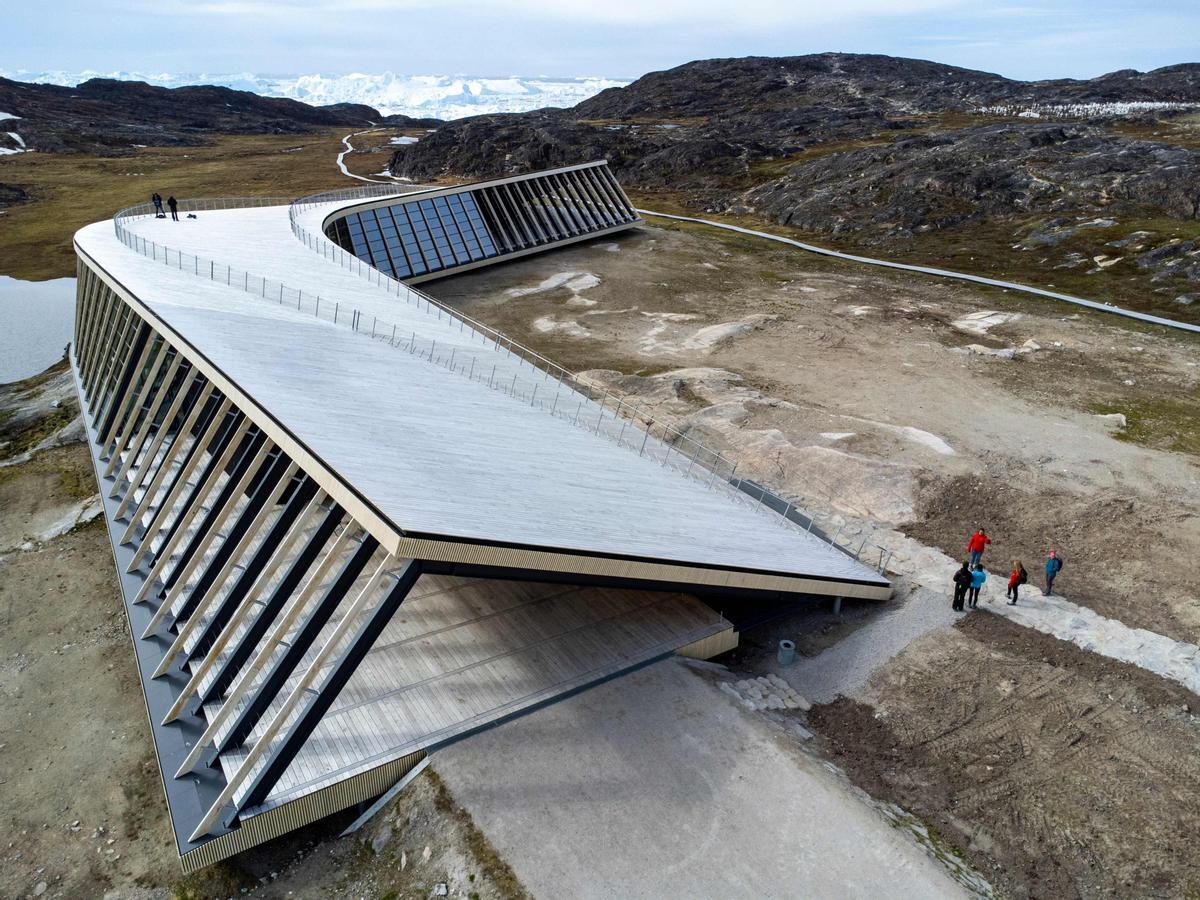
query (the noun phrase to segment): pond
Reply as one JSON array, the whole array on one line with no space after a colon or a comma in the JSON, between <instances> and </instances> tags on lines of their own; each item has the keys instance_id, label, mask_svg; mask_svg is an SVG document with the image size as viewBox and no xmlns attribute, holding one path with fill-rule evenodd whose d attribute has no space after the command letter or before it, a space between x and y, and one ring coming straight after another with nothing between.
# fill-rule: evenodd
<instances>
[{"instance_id":1,"label":"pond","mask_svg":"<svg viewBox=\"0 0 1200 900\"><path fill-rule=\"evenodd\" d=\"M39 373L61 358L66 345L71 341L74 327L76 278L63 278L37 282L25 281L0 275L0 383L17 381Z\"/></svg>"}]
</instances>

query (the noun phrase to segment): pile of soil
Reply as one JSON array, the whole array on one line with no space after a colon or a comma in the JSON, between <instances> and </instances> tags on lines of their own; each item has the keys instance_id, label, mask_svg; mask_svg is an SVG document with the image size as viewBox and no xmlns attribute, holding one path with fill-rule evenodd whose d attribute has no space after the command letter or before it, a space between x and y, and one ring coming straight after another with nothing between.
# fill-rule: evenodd
<instances>
[{"instance_id":1,"label":"pile of soil","mask_svg":"<svg viewBox=\"0 0 1200 900\"><path fill-rule=\"evenodd\" d=\"M877 798L892 800L925 820L948 844L1009 895L1060 898L1126 896L1159 897L1194 896L1200 889L1200 719L1200 699L1185 689L1135 667L1104 658L981 611L962 620L953 632L938 632L919 641L874 677L865 702L843 698L811 710L809 720L826 750L854 782Z\"/></svg>"}]
</instances>

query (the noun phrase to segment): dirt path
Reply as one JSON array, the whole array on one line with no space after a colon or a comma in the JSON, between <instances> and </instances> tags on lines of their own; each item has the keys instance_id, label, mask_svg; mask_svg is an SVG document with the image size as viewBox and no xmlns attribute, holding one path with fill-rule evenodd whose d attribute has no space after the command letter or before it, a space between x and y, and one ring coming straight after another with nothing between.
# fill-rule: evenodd
<instances>
[{"instance_id":1,"label":"dirt path","mask_svg":"<svg viewBox=\"0 0 1200 900\"><path fill-rule=\"evenodd\" d=\"M349 154L355 152L350 140L351 138L380 130L378 127L348 134L342 138L343 150L336 156L336 164L342 173L347 177L373 184L394 184L393 180L382 180L359 175L349 171L345 164L345 159Z\"/></svg>"}]
</instances>

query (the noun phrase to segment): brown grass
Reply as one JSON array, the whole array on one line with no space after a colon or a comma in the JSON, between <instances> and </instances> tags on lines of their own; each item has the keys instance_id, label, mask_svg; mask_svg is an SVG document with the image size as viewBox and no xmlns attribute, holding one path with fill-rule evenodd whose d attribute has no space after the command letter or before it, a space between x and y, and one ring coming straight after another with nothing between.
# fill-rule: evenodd
<instances>
[{"instance_id":1,"label":"brown grass","mask_svg":"<svg viewBox=\"0 0 1200 900\"><path fill-rule=\"evenodd\" d=\"M203 147L139 149L133 155L114 158L28 153L0 159L0 182L19 185L32 195L33 201L8 207L0 231L0 258L5 259L5 274L22 279L39 280L74 275L75 267L71 239L76 229L110 216L120 208L148 200L153 192L181 197L292 196L351 185L334 164L341 138L349 129L342 127L307 135L224 136Z\"/></svg>"},{"instance_id":2,"label":"brown grass","mask_svg":"<svg viewBox=\"0 0 1200 900\"><path fill-rule=\"evenodd\" d=\"M1027 251L1012 249L1020 236L1042 221L1041 216L1001 222L972 223L902 239L871 240L875 233L844 234L836 238L784 225L755 216L701 212L688 205L688 196L681 192L626 189L636 207L755 229L823 247L899 262L932 266L1048 289L1184 321L1200 321L1200 306L1181 306L1173 302L1176 295L1196 288L1180 278L1163 283L1149 282L1155 269L1142 269L1130 258L1094 274L1090 261L1073 268L1054 268L1072 251L1089 258L1102 253L1112 257L1123 253L1104 244L1139 230L1152 232L1151 247L1174 237L1193 239L1200 237L1200 223L1163 218L1121 217L1117 225L1107 228L1085 228L1057 246ZM1055 301L1039 301L1035 296L1008 293L1004 296L1026 303L1044 303L1046 309L1089 315L1084 308L1067 309ZM813 257L813 265L851 267L841 271L861 271L860 265ZM652 218L649 223L659 227L704 228ZM1001 294L1000 289L972 286L980 294ZM763 247L763 243L752 237L731 238ZM1126 320L1122 326L1139 331L1137 322ZM886 276L886 270L874 269L876 276ZM896 277L923 278L892 273Z\"/></svg>"}]
</instances>

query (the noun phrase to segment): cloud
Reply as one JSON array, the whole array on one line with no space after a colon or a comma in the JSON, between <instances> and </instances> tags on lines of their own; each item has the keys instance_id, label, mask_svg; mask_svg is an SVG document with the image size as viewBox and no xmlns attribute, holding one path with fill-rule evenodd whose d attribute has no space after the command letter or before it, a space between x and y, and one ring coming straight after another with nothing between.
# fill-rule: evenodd
<instances>
[{"instance_id":1,"label":"cloud","mask_svg":"<svg viewBox=\"0 0 1200 900\"><path fill-rule=\"evenodd\" d=\"M835 4L821 0L736 0L571 0L475 0L465 3L438 3L433 0L301 0L292 3L279 0L166 0L162 2L139 2L129 4L139 15L177 17L217 17L298 22L307 18L316 26L323 17L344 21L349 17L370 15L388 19L420 11L436 11L448 21L471 21L473 15L504 16L514 22L533 26L540 21L564 21L610 26L676 26L686 28L728 28L740 32L775 27L821 27L870 19L903 17L962 7L965 0L841 0Z\"/></svg>"}]
</instances>

